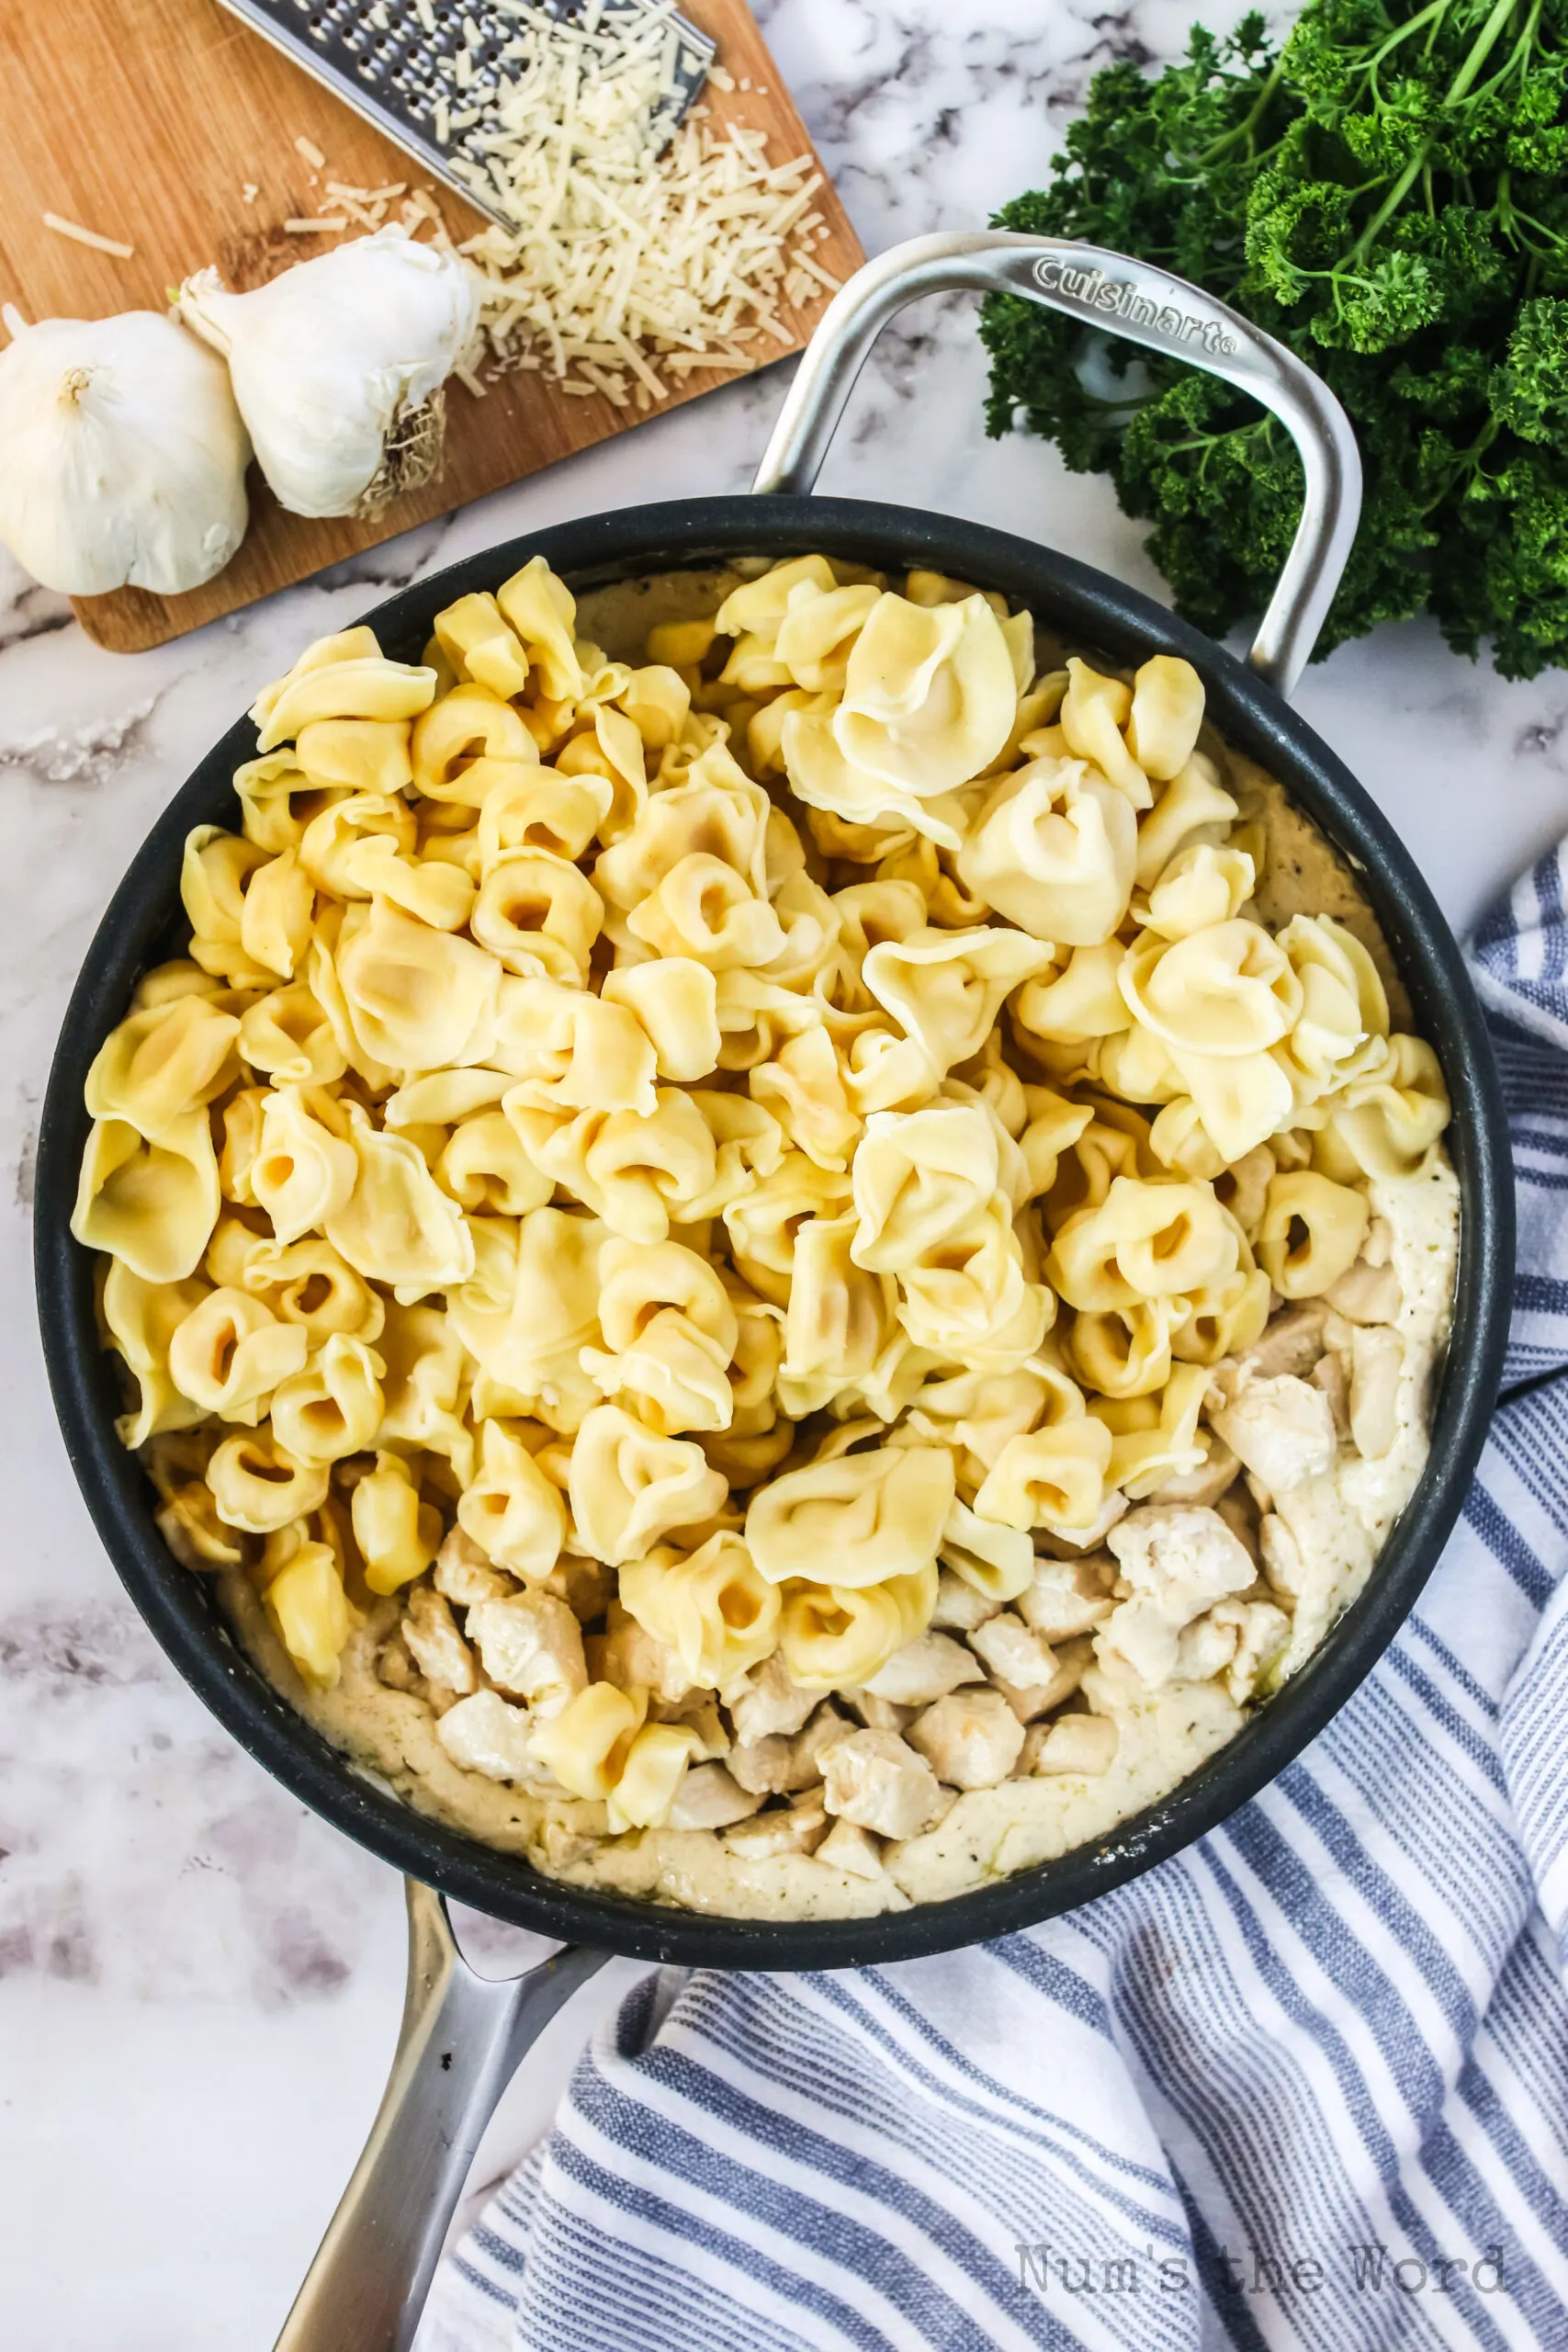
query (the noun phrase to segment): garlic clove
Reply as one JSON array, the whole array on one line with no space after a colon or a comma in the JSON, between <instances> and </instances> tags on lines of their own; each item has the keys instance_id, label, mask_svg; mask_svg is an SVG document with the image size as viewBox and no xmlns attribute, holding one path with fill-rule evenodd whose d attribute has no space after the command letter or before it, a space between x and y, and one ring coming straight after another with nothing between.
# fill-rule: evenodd
<instances>
[{"instance_id":1,"label":"garlic clove","mask_svg":"<svg viewBox=\"0 0 1568 2352\"><path fill-rule=\"evenodd\" d=\"M13 340L0 356L0 539L40 584L70 595L95 595L130 585L163 594L183 594L212 578L231 559L249 521L243 478L251 448L222 365L159 312L133 311L97 321L50 320L28 326L9 305L3 315Z\"/></svg>"},{"instance_id":2,"label":"garlic clove","mask_svg":"<svg viewBox=\"0 0 1568 2352\"><path fill-rule=\"evenodd\" d=\"M309 517L371 512L438 471L442 432L441 387L478 329L478 276L459 255L389 228L334 248L245 293L231 293L210 267L187 280L178 295L178 313L192 331L227 357L234 392L265 477L283 507Z\"/></svg>"}]
</instances>

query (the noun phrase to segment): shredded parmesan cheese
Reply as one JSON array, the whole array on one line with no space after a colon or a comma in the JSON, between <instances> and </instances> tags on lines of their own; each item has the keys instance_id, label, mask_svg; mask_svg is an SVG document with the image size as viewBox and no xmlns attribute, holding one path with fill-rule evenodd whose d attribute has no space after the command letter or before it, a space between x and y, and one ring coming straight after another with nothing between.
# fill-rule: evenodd
<instances>
[{"instance_id":1,"label":"shredded parmesan cheese","mask_svg":"<svg viewBox=\"0 0 1568 2352\"><path fill-rule=\"evenodd\" d=\"M666 397L693 368L745 370L766 355L748 345L790 346L797 337L779 308L814 306L837 284L803 251L803 218L823 183L809 153L774 164L762 131L735 125L719 131L701 104L671 133L670 107L681 51L668 6L558 20L530 0L510 0L515 32L502 52L501 85L484 109L491 128L474 131L452 155L453 170L506 220L461 246L480 275L485 328L501 368L539 367L568 394L645 408ZM439 98L434 110L443 143L460 119ZM733 77L715 67L709 79L732 90Z\"/></svg>"},{"instance_id":2,"label":"shredded parmesan cheese","mask_svg":"<svg viewBox=\"0 0 1568 2352\"><path fill-rule=\"evenodd\" d=\"M282 223L285 232L292 235L314 235L341 232L349 225L347 213L339 212L311 217L288 217Z\"/></svg>"},{"instance_id":3,"label":"shredded parmesan cheese","mask_svg":"<svg viewBox=\"0 0 1568 2352\"><path fill-rule=\"evenodd\" d=\"M293 142L296 150L309 165L317 173L324 167L326 160L324 153L313 142L304 136L297 136Z\"/></svg>"},{"instance_id":4,"label":"shredded parmesan cheese","mask_svg":"<svg viewBox=\"0 0 1568 2352\"><path fill-rule=\"evenodd\" d=\"M44 226L52 232L98 252L121 259L130 259L135 255L134 244L112 239L50 211L41 215Z\"/></svg>"}]
</instances>

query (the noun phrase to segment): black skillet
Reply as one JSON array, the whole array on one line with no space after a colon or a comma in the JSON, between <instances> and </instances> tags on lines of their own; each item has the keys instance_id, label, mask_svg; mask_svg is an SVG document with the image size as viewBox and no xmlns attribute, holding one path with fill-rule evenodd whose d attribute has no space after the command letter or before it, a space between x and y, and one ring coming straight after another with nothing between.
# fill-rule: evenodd
<instances>
[{"instance_id":1,"label":"black skillet","mask_svg":"<svg viewBox=\"0 0 1568 2352\"><path fill-rule=\"evenodd\" d=\"M1287 705L1348 556L1359 508L1359 463L1346 417L1317 379L1254 326L1194 288L1125 256L1052 241L989 232L917 239L867 265L833 300L805 356L751 493L592 515L474 556L406 590L367 615L389 655L417 662L436 613L466 592L494 587L537 552L577 591L668 569L818 550L889 572L927 566L1000 592L1060 637L1133 666L1159 650L1186 656L1204 678L1209 715L1226 741L1273 774L1356 869L1399 964L1419 1031L1438 1047L1455 1110L1449 1138L1462 1193L1461 1247L1451 1346L1436 1405L1429 1464L1367 1588L1311 1659L1232 1743L1164 1800L1084 1848L956 1899L862 1920L772 1923L708 1917L564 1886L417 1812L334 1749L278 1696L231 1640L207 1583L174 1561L154 1526L150 1486L114 1437L115 1384L94 1326L92 1262L68 1227L87 1125L82 1081L144 966L180 947L179 855L191 826L237 822L231 771L254 752L254 729L240 719L176 795L139 854L100 925L67 1012L45 1101L38 1159L35 1267L48 1372L69 1455L98 1531L134 1602L179 1670L237 1739L297 1797L410 1876L409 2000L394 2074L370 2141L278 2344L291 2352L382 2352L409 2344L468 2156L517 2059L571 1990L614 1952L695 1965L784 1971L886 1962L994 1938L1077 1906L1178 1852L1257 1793L1316 1735L1378 1660L1431 1571L1467 1491L1500 1374L1509 1307L1514 1221L1506 1126L1488 1036L1453 938L1405 848L1349 772ZM1023 294L1130 341L1182 354L1261 399L1294 437L1306 472L1303 522L1247 663L1106 574L1037 543L919 509L807 495L865 352L892 312L922 294L958 288ZM529 1977L493 1984L469 1973L453 1942L442 1897L451 1897L569 1947Z\"/></svg>"}]
</instances>

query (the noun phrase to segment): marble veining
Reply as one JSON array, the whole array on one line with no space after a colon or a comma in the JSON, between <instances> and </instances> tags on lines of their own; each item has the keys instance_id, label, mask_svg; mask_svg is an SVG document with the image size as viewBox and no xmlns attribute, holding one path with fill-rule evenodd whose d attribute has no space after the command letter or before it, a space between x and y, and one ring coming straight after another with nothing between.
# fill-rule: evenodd
<instances>
[{"instance_id":1,"label":"marble veining","mask_svg":"<svg viewBox=\"0 0 1568 2352\"><path fill-rule=\"evenodd\" d=\"M37 1115L61 1012L95 922L154 816L207 747L310 637L347 624L392 590L475 549L582 512L745 487L784 387L779 370L739 384L173 645L128 660L90 646L62 599L30 584L0 552L0 804L6 826L0 1033L0 1304L7 1529L0 1605L0 2183L13 2256L0 2267L0 2341L16 2352L251 2352L270 2344L378 2102L401 1997L401 1897L394 1876L307 1814L237 1750L171 1671L119 1590L78 1499L48 1403L31 1302L28 1225ZM1174 0L1099 8L1089 0L990 0L984 11L913 0L761 0L756 12L869 250L936 227L976 225L1004 198L1036 182L1095 69L1115 57L1150 64L1179 51L1194 11ZM1308 673L1299 704L1393 817L1457 925L1464 925L1568 815L1568 677L1514 686L1449 655L1431 628L1386 629ZM925 506L1039 536L1158 594L1139 534L1100 481L1072 477L1043 444L983 437L984 368L966 299L914 309L887 334L864 375L822 479L828 490ZM475 2181L491 2177L536 2133L584 2024L568 2015L535 2082L516 2087L481 2155ZM636 1972L624 1964L583 1997L601 2007Z\"/></svg>"}]
</instances>

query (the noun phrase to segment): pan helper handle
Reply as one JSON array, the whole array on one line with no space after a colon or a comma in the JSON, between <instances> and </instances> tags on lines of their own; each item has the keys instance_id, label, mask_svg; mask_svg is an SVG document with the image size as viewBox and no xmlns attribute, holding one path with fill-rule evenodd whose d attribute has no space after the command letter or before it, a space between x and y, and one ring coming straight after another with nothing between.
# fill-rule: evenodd
<instances>
[{"instance_id":1,"label":"pan helper handle","mask_svg":"<svg viewBox=\"0 0 1568 2352\"><path fill-rule=\"evenodd\" d=\"M367 2145L276 2342L276 2352L405 2352L413 2341L448 2224L485 2126L523 2056L552 2018L610 1956L591 1949L567 1946L524 1976L496 1982L476 1973L462 1958L441 1896L411 1879L407 1887L410 1947L404 2015L391 2075Z\"/></svg>"},{"instance_id":2,"label":"pan helper handle","mask_svg":"<svg viewBox=\"0 0 1568 2352\"><path fill-rule=\"evenodd\" d=\"M958 290L1014 294L1041 303L1120 339L1179 356L1248 392L1274 413L1291 434L1303 462L1306 492L1297 532L1249 655L1254 669L1288 698L1305 666L1351 549L1361 504L1361 467L1348 418L1323 381L1282 345L1230 308L1179 277L1122 254L1069 241L989 231L937 234L904 242L863 266L829 303L805 353L751 488L761 494L802 494L810 492L861 366L881 330L900 309L927 294Z\"/></svg>"}]
</instances>

